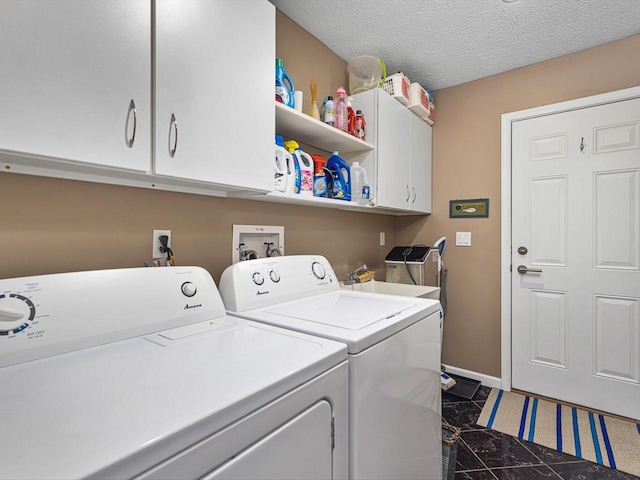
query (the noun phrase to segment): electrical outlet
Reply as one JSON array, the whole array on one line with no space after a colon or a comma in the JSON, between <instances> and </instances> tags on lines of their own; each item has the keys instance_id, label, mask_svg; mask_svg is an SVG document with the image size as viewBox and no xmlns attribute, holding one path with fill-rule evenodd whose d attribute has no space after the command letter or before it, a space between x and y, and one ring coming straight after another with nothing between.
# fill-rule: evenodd
<instances>
[{"instance_id":1,"label":"electrical outlet","mask_svg":"<svg viewBox=\"0 0 640 480\"><path fill-rule=\"evenodd\" d=\"M167 245L171 248L171 230L157 230L153 229L153 239L152 246L153 250L152 254L152 258L156 259L157 258L161 258L166 257L166 253L161 252L160 248L162 245L159 239L160 236L166 235L169 237Z\"/></svg>"},{"instance_id":2,"label":"electrical outlet","mask_svg":"<svg viewBox=\"0 0 640 480\"><path fill-rule=\"evenodd\" d=\"M380 232L380 246L384 246L385 244L385 232Z\"/></svg>"}]
</instances>

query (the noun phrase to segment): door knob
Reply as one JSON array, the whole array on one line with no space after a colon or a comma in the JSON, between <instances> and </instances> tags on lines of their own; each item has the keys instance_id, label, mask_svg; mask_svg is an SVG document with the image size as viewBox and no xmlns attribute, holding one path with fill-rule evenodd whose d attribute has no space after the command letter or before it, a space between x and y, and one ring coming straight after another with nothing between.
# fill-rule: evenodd
<instances>
[{"instance_id":1,"label":"door knob","mask_svg":"<svg viewBox=\"0 0 640 480\"><path fill-rule=\"evenodd\" d=\"M542 270L540 269L531 269L524 265L519 265L517 268L518 273L522 274L533 273L542 273Z\"/></svg>"}]
</instances>

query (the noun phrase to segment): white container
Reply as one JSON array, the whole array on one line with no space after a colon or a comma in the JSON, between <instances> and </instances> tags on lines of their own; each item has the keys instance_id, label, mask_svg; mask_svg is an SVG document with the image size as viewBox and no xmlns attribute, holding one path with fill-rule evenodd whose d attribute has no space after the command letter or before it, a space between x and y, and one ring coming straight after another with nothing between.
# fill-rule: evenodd
<instances>
[{"instance_id":1,"label":"white container","mask_svg":"<svg viewBox=\"0 0 640 480\"><path fill-rule=\"evenodd\" d=\"M369 184L366 170L360 166L359 162L353 162L351 166L351 176L352 182L351 189L351 201L356 203L359 205L367 205L371 199L370 190L370 186Z\"/></svg>"},{"instance_id":2,"label":"white container","mask_svg":"<svg viewBox=\"0 0 640 480\"><path fill-rule=\"evenodd\" d=\"M418 83L410 83L410 100L408 106L409 109L417 115L422 118L429 116L430 107L429 105L430 99L428 94L426 90Z\"/></svg>"},{"instance_id":3,"label":"white container","mask_svg":"<svg viewBox=\"0 0 640 480\"><path fill-rule=\"evenodd\" d=\"M298 156L301 179L300 194L303 195L313 196L314 167L314 162L310 155L301 150L297 150Z\"/></svg>"},{"instance_id":4,"label":"white container","mask_svg":"<svg viewBox=\"0 0 640 480\"><path fill-rule=\"evenodd\" d=\"M285 148L276 144L275 147L275 157L274 180L274 187L275 191L284 192L286 191L287 181L288 177L287 172L287 156L289 156L288 152L286 152Z\"/></svg>"},{"instance_id":5,"label":"white container","mask_svg":"<svg viewBox=\"0 0 640 480\"><path fill-rule=\"evenodd\" d=\"M286 188L285 192L292 194L297 194L296 187L296 162L297 160L295 152L293 154L286 151L287 165L286 173L287 179Z\"/></svg>"},{"instance_id":6,"label":"white container","mask_svg":"<svg viewBox=\"0 0 640 480\"><path fill-rule=\"evenodd\" d=\"M401 73L397 73L387 77L383 84L383 89L402 104L406 106L409 104L410 98L410 82L408 78Z\"/></svg>"}]
</instances>

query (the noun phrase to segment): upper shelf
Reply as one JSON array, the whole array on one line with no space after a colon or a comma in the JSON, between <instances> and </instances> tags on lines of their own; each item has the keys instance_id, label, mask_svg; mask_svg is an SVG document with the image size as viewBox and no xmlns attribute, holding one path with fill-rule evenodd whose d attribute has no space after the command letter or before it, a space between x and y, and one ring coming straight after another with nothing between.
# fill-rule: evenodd
<instances>
[{"instance_id":1,"label":"upper shelf","mask_svg":"<svg viewBox=\"0 0 640 480\"><path fill-rule=\"evenodd\" d=\"M289 139L294 139L299 142L313 146L326 151L331 151L336 150L343 154L372 150L374 146L338 129L313 118L292 108L286 106L280 103L276 102L276 133L284 136Z\"/></svg>"}]
</instances>

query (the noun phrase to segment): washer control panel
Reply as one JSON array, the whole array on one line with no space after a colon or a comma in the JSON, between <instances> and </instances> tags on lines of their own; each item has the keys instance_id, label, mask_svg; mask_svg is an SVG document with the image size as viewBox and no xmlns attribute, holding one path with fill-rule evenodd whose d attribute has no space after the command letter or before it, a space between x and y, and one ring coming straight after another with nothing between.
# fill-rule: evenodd
<instances>
[{"instance_id":1,"label":"washer control panel","mask_svg":"<svg viewBox=\"0 0 640 480\"><path fill-rule=\"evenodd\" d=\"M339 289L339 282L331 266L325 257L319 256L302 255L300 256L285 256L243 261L236 263L225 270L221 278L219 288L227 309L231 311L242 311L274 304L284 301Z\"/></svg>"},{"instance_id":2,"label":"washer control panel","mask_svg":"<svg viewBox=\"0 0 640 480\"><path fill-rule=\"evenodd\" d=\"M210 275L200 267L172 267L168 268L138 268L68 273L0 280L0 367L132 337L160 331L226 315L220 296Z\"/></svg>"}]
</instances>

